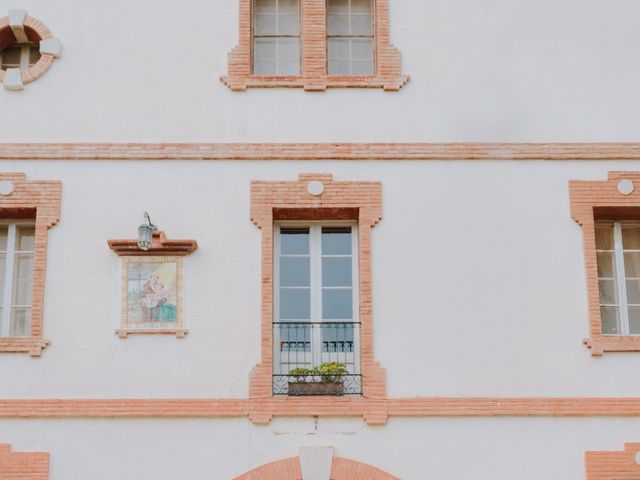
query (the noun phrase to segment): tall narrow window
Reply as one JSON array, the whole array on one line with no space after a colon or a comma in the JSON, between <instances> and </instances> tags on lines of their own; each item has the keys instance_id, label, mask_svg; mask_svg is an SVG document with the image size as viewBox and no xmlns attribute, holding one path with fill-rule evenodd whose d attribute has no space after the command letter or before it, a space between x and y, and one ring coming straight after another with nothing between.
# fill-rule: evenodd
<instances>
[{"instance_id":1,"label":"tall narrow window","mask_svg":"<svg viewBox=\"0 0 640 480\"><path fill-rule=\"evenodd\" d=\"M30 335L32 299L33 265L34 259L35 228L33 224L13 223L0 224L0 290L2 294L0 298L0 337L25 337Z\"/></svg>"},{"instance_id":2,"label":"tall narrow window","mask_svg":"<svg viewBox=\"0 0 640 480\"><path fill-rule=\"evenodd\" d=\"M253 74L259 76L300 76L300 0L254 0L253 51Z\"/></svg>"},{"instance_id":3,"label":"tall narrow window","mask_svg":"<svg viewBox=\"0 0 640 480\"><path fill-rule=\"evenodd\" d=\"M374 27L373 0L327 0L328 68L328 75L343 75L366 76L374 75Z\"/></svg>"},{"instance_id":4,"label":"tall narrow window","mask_svg":"<svg viewBox=\"0 0 640 480\"><path fill-rule=\"evenodd\" d=\"M640 335L640 222L597 222L596 227L596 247L598 274L598 281L603 335Z\"/></svg>"},{"instance_id":5,"label":"tall narrow window","mask_svg":"<svg viewBox=\"0 0 640 480\"><path fill-rule=\"evenodd\" d=\"M274 394L305 395L361 394L359 350L359 323L357 287L353 280L357 278L357 240L355 224L332 224L283 225L276 227L275 260L276 282L275 286L274 337Z\"/></svg>"},{"instance_id":6,"label":"tall narrow window","mask_svg":"<svg viewBox=\"0 0 640 480\"><path fill-rule=\"evenodd\" d=\"M13 44L0 52L0 68L5 71L9 68L18 68L25 70L34 65L40 58L39 44Z\"/></svg>"}]
</instances>

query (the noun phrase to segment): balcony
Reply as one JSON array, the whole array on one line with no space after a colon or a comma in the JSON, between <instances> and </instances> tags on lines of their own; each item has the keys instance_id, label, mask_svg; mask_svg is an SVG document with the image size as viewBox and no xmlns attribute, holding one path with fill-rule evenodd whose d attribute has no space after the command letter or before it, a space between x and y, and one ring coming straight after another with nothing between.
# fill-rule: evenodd
<instances>
[{"instance_id":1,"label":"balcony","mask_svg":"<svg viewBox=\"0 0 640 480\"><path fill-rule=\"evenodd\" d=\"M351 395L360 395L362 391L362 382L359 357L360 323L350 322L278 322L273 324L274 352L273 395L308 396L328 395L332 396Z\"/></svg>"}]
</instances>

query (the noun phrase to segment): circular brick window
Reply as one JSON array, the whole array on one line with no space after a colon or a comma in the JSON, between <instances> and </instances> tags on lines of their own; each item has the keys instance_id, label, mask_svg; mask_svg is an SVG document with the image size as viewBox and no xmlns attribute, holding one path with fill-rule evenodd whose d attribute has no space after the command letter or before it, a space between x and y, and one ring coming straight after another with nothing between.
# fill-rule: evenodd
<instances>
[{"instance_id":1,"label":"circular brick window","mask_svg":"<svg viewBox=\"0 0 640 480\"><path fill-rule=\"evenodd\" d=\"M24 85L37 79L45 73L60 53L60 43L52 34L43 22L27 14L26 10L10 10L8 16L0 17L0 80L6 90L22 90Z\"/></svg>"}]
</instances>

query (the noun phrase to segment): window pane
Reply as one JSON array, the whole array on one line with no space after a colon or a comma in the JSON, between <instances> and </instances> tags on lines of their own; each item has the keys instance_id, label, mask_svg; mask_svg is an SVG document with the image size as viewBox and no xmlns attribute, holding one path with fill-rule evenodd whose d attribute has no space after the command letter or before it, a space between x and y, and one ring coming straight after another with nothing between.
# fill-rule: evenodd
<instances>
[{"instance_id":1,"label":"window pane","mask_svg":"<svg viewBox=\"0 0 640 480\"><path fill-rule=\"evenodd\" d=\"M41 56L39 48L39 46L33 46L31 47L30 48L30 54L29 65L32 66L40 60Z\"/></svg>"},{"instance_id":2,"label":"window pane","mask_svg":"<svg viewBox=\"0 0 640 480\"><path fill-rule=\"evenodd\" d=\"M351 0L351 9L352 13L365 13L372 14L372 0Z\"/></svg>"},{"instance_id":3,"label":"window pane","mask_svg":"<svg viewBox=\"0 0 640 480\"><path fill-rule=\"evenodd\" d=\"M15 68L20 66L22 46L11 46L11 47L5 48L2 52L2 60L3 66Z\"/></svg>"},{"instance_id":4,"label":"window pane","mask_svg":"<svg viewBox=\"0 0 640 480\"><path fill-rule=\"evenodd\" d=\"M322 255L351 255L351 227L322 227Z\"/></svg>"},{"instance_id":5,"label":"window pane","mask_svg":"<svg viewBox=\"0 0 640 480\"><path fill-rule=\"evenodd\" d=\"M351 20L351 28L350 35L356 35L363 36L372 35L373 31L372 21L372 17L369 15L352 15Z\"/></svg>"},{"instance_id":6,"label":"window pane","mask_svg":"<svg viewBox=\"0 0 640 480\"><path fill-rule=\"evenodd\" d=\"M600 250L614 250L613 235L613 225L609 226L599 226L595 229L596 235L596 248Z\"/></svg>"},{"instance_id":7,"label":"window pane","mask_svg":"<svg viewBox=\"0 0 640 480\"><path fill-rule=\"evenodd\" d=\"M328 15L327 20L327 31L328 35L343 36L349 35L349 15Z\"/></svg>"},{"instance_id":8,"label":"window pane","mask_svg":"<svg viewBox=\"0 0 640 480\"><path fill-rule=\"evenodd\" d=\"M609 305L613 304L617 304L617 298L615 286L615 282L612 280L598 280L599 287L600 303Z\"/></svg>"},{"instance_id":9,"label":"window pane","mask_svg":"<svg viewBox=\"0 0 640 480\"><path fill-rule=\"evenodd\" d=\"M328 64L328 75L350 75L349 62L346 60L341 60L339 61L330 61Z\"/></svg>"},{"instance_id":10,"label":"window pane","mask_svg":"<svg viewBox=\"0 0 640 480\"><path fill-rule=\"evenodd\" d=\"M329 13L348 13L349 9L349 0L328 0L327 5L327 9Z\"/></svg>"},{"instance_id":11,"label":"window pane","mask_svg":"<svg viewBox=\"0 0 640 480\"><path fill-rule=\"evenodd\" d=\"M342 39L329 39L328 44L328 57L330 61L335 60L349 60L349 41Z\"/></svg>"},{"instance_id":12,"label":"window pane","mask_svg":"<svg viewBox=\"0 0 640 480\"><path fill-rule=\"evenodd\" d=\"M254 66L254 74L259 76L264 75L276 75L276 64L275 60L271 61L255 61Z\"/></svg>"},{"instance_id":13,"label":"window pane","mask_svg":"<svg viewBox=\"0 0 640 480\"><path fill-rule=\"evenodd\" d=\"M257 14L255 17L255 35L268 35L272 36L277 34L276 14Z\"/></svg>"},{"instance_id":14,"label":"window pane","mask_svg":"<svg viewBox=\"0 0 640 480\"><path fill-rule=\"evenodd\" d=\"M300 25L299 16L296 14L279 14L278 22L277 35L299 35L300 29Z\"/></svg>"},{"instance_id":15,"label":"window pane","mask_svg":"<svg viewBox=\"0 0 640 480\"><path fill-rule=\"evenodd\" d=\"M8 235L8 227L6 226L0 226L0 251L5 251L5 253L7 249Z\"/></svg>"},{"instance_id":16,"label":"window pane","mask_svg":"<svg viewBox=\"0 0 640 480\"><path fill-rule=\"evenodd\" d=\"M11 313L10 330L10 336L15 337L19 337L30 336L31 309L26 309L14 308Z\"/></svg>"},{"instance_id":17,"label":"window pane","mask_svg":"<svg viewBox=\"0 0 640 480\"><path fill-rule=\"evenodd\" d=\"M353 352L354 332L354 328L353 324L329 324L322 326L322 340L323 344L322 348L323 352Z\"/></svg>"},{"instance_id":18,"label":"window pane","mask_svg":"<svg viewBox=\"0 0 640 480\"><path fill-rule=\"evenodd\" d=\"M310 319L310 289L292 289L280 288L280 320L303 320Z\"/></svg>"},{"instance_id":19,"label":"window pane","mask_svg":"<svg viewBox=\"0 0 640 480\"><path fill-rule=\"evenodd\" d=\"M601 252L597 253L597 257L598 277L603 277L614 278L615 273L614 253L610 252Z\"/></svg>"},{"instance_id":20,"label":"window pane","mask_svg":"<svg viewBox=\"0 0 640 480\"><path fill-rule=\"evenodd\" d=\"M627 302L630 304L636 304L640 305L640 280L626 280L627 296Z\"/></svg>"},{"instance_id":21,"label":"window pane","mask_svg":"<svg viewBox=\"0 0 640 480\"><path fill-rule=\"evenodd\" d=\"M271 39L256 39L254 46L254 57L256 61L272 60L276 60L276 45L275 40Z\"/></svg>"},{"instance_id":22,"label":"window pane","mask_svg":"<svg viewBox=\"0 0 640 480\"><path fill-rule=\"evenodd\" d=\"M299 0L278 0L278 9L279 13L299 13Z\"/></svg>"},{"instance_id":23,"label":"window pane","mask_svg":"<svg viewBox=\"0 0 640 480\"><path fill-rule=\"evenodd\" d=\"M277 68L277 75L282 76L298 76L300 73L299 61L279 61Z\"/></svg>"},{"instance_id":24,"label":"window pane","mask_svg":"<svg viewBox=\"0 0 640 480\"><path fill-rule=\"evenodd\" d=\"M35 227L18 227L16 237L16 249L22 251L34 251Z\"/></svg>"},{"instance_id":25,"label":"window pane","mask_svg":"<svg viewBox=\"0 0 640 480\"><path fill-rule=\"evenodd\" d=\"M353 60L352 63L351 74L361 76L368 76L373 75L373 64L372 60L358 61L360 60Z\"/></svg>"},{"instance_id":26,"label":"window pane","mask_svg":"<svg viewBox=\"0 0 640 480\"><path fill-rule=\"evenodd\" d=\"M640 277L640 253L635 252L633 253L624 253L625 272L626 277Z\"/></svg>"},{"instance_id":27,"label":"window pane","mask_svg":"<svg viewBox=\"0 0 640 480\"><path fill-rule=\"evenodd\" d=\"M350 257L340 257L338 258L323 258L322 263L322 284L326 287L348 287L352 286L352 261Z\"/></svg>"},{"instance_id":28,"label":"window pane","mask_svg":"<svg viewBox=\"0 0 640 480\"><path fill-rule=\"evenodd\" d=\"M373 41L370 39L355 39L351 41L351 50L352 58L356 60L373 60Z\"/></svg>"},{"instance_id":29,"label":"window pane","mask_svg":"<svg viewBox=\"0 0 640 480\"><path fill-rule=\"evenodd\" d=\"M620 334L619 322L618 317L618 307L601 307L601 313L602 333L608 335L613 335Z\"/></svg>"},{"instance_id":30,"label":"window pane","mask_svg":"<svg viewBox=\"0 0 640 480\"><path fill-rule=\"evenodd\" d=\"M352 295L351 289L339 290L333 290L323 289L322 296L323 306L322 304L323 319L338 320L347 320L352 319L353 314Z\"/></svg>"},{"instance_id":31,"label":"window pane","mask_svg":"<svg viewBox=\"0 0 640 480\"><path fill-rule=\"evenodd\" d=\"M310 351L311 345L311 326L297 323L280 325L280 351Z\"/></svg>"},{"instance_id":32,"label":"window pane","mask_svg":"<svg viewBox=\"0 0 640 480\"><path fill-rule=\"evenodd\" d=\"M280 228L280 239L281 255L309 255L309 228Z\"/></svg>"},{"instance_id":33,"label":"window pane","mask_svg":"<svg viewBox=\"0 0 640 480\"><path fill-rule=\"evenodd\" d=\"M622 233L623 247L625 250L630 249L640 249L640 227L634 226L626 226L622 225Z\"/></svg>"},{"instance_id":34,"label":"window pane","mask_svg":"<svg viewBox=\"0 0 640 480\"><path fill-rule=\"evenodd\" d=\"M0 306L3 305L4 295L3 296L4 290L4 282L6 263L6 255L7 254L4 253L0 254ZM0 315L0 319L2 318Z\"/></svg>"},{"instance_id":35,"label":"window pane","mask_svg":"<svg viewBox=\"0 0 640 480\"><path fill-rule=\"evenodd\" d=\"M640 334L640 307L628 307L629 327L629 334L636 335Z\"/></svg>"},{"instance_id":36,"label":"window pane","mask_svg":"<svg viewBox=\"0 0 640 480\"><path fill-rule=\"evenodd\" d=\"M275 15L276 9L276 0L255 0L255 11L258 13L274 13Z\"/></svg>"},{"instance_id":37,"label":"window pane","mask_svg":"<svg viewBox=\"0 0 640 480\"><path fill-rule=\"evenodd\" d=\"M307 257L280 257L280 286L306 287L310 286L310 259Z\"/></svg>"},{"instance_id":38,"label":"window pane","mask_svg":"<svg viewBox=\"0 0 640 480\"><path fill-rule=\"evenodd\" d=\"M289 61L293 60L296 64L299 60L300 56L299 41L298 39L278 39L277 43L278 57L278 61Z\"/></svg>"},{"instance_id":39,"label":"window pane","mask_svg":"<svg viewBox=\"0 0 640 480\"><path fill-rule=\"evenodd\" d=\"M13 294L12 303L14 305L25 306L31 306L32 283L33 263L33 254L16 254L14 262Z\"/></svg>"}]
</instances>

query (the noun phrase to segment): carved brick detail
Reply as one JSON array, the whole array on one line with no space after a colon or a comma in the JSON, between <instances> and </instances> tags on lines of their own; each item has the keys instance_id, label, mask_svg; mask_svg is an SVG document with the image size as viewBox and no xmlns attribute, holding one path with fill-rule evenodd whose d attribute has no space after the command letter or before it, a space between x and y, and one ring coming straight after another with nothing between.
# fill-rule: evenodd
<instances>
[{"instance_id":1,"label":"carved brick detail","mask_svg":"<svg viewBox=\"0 0 640 480\"><path fill-rule=\"evenodd\" d=\"M5 480L49 480L49 453L43 452L11 452L11 444L0 444L0 479Z\"/></svg>"},{"instance_id":2,"label":"carved brick detail","mask_svg":"<svg viewBox=\"0 0 640 480\"><path fill-rule=\"evenodd\" d=\"M626 443L623 451L594 451L586 452L585 457L586 480L635 480L640 478L640 465L638 464L637 457L640 452L640 443Z\"/></svg>"}]
</instances>

